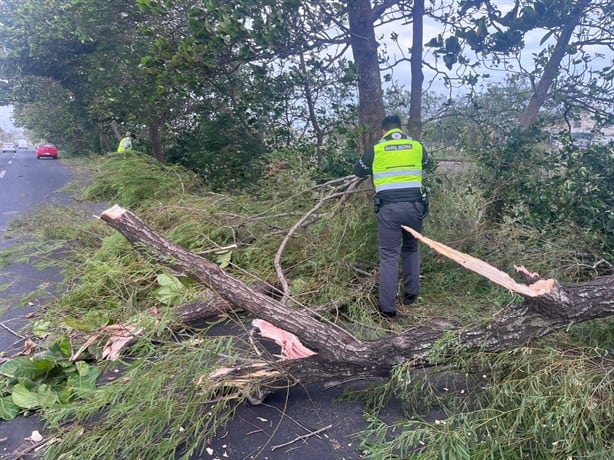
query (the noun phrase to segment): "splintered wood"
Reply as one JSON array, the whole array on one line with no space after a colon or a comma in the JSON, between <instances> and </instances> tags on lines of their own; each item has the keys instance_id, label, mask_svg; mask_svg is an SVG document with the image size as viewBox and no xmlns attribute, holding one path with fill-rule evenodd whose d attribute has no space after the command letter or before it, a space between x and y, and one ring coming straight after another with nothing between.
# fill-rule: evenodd
<instances>
[{"instance_id":1,"label":"splintered wood","mask_svg":"<svg viewBox=\"0 0 614 460\"><path fill-rule=\"evenodd\" d=\"M539 280L530 285L522 284L516 282L506 273L479 259L456 250L436 241L430 239L424 236L415 230L407 226L402 226L403 229L409 232L412 236L425 244L437 252L458 263L465 268L474 272L501 286L526 297L536 297L545 295L551 293L555 285L555 281L551 279L545 280Z\"/></svg>"}]
</instances>

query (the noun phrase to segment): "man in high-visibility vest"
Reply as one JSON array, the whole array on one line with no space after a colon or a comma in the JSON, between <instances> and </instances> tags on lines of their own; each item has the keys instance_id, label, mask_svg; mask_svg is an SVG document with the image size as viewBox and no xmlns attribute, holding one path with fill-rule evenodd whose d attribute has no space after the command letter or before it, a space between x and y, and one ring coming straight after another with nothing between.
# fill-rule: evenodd
<instances>
[{"instance_id":1,"label":"man in high-visibility vest","mask_svg":"<svg viewBox=\"0 0 614 460\"><path fill-rule=\"evenodd\" d=\"M120 140L117 151L119 153L131 150L133 141L136 139L136 135L133 133L127 132L125 137Z\"/></svg>"},{"instance_id":2,"label":"man in high-visibility vest","mask_svg":"<svg viewBox=\"0 0 614 460\"><path fill-rule=\"evenodd\" d=\"M378 222L379 282L379 313L386 317L393 318L397 316L396 307L397 289L399 269L399 257L401 261L404 293L402 302L405 306L414 303L418 297L420 288L420 258L417 240L401 228L402 224L421 232L423 220L428 211L428 199L426 189L422 184L423 167L426 163L427 154L421 143L412 139L401 130L401 122L398 115L386 116L382 122L383 136L371 149L367 150L355 168L355 174L361 178L371 174L375 188L374 207Z\"/></svg>"}]
</instances>

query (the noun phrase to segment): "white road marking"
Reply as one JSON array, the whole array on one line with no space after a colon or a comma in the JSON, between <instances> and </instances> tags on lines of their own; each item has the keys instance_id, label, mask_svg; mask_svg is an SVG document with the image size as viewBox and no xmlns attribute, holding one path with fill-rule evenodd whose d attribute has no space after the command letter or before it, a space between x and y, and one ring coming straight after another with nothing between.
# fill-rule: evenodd
<instances>
[{"instance_id":1,"label":"white road marking","mask_svg":"<svg viewBox=\"0 0 614 460\"><path fill-rule=\"evenodd\" d=\"M12 160L9 160L8 164L11 165L12 164Z\"/></svg>"},{"instance_id":2,"label":"white road marking","mask_svg":"<svg viewBox=\"0 0 614 460\"><path fill-rule=\"evenodd\" d=\"M6 170L2 170L1 172L0 170L0 179L1 179L5 176L6 172Z\"/></svg>"}]
</instances>

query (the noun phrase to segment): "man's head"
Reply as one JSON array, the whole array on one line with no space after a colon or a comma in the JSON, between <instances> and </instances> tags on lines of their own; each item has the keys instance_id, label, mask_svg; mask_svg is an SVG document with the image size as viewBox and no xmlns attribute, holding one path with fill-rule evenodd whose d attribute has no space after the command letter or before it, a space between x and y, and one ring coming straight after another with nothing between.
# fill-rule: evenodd
<instances>
[{"instance_id":1,"label":"man's head","mask_svg":"<svg viewBox=\"0 0 614 460\"><path fill-rule=\"evenodd\" d=\"M136 140L136 135L134 133L130 133L129 137L134 140L135 138Z\"/></svg>"},{"instance_id":2,"label":"man's head","mask_svg":"<svg viewBox=\"0 0 614 460\"><path fill-rule=\"evenodd\" d=\"M392 129L400 129L401 127L401 121L399 116L397 115L390 115L383 118L381 126L384 131L388 131Z\"/></svg>"}]
</instances>

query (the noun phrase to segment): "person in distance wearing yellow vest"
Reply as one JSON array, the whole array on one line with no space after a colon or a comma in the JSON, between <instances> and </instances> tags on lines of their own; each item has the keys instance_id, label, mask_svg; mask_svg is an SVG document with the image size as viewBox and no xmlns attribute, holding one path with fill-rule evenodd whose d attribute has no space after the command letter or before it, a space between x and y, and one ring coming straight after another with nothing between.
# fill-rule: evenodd
<instances>
[{"instance_id":1,"label":"person in distance wearing yellow vest","mask_svg":"<svg viewBox=\"0 0 614 460\"><path fill-rule=\"evenodd\" d=\"M131 150L132 148L133 141L136 140L136 135L133 133L127 132L125 137L120 140L119 145L117 149L118 154L119 153Z\"/></svg>"},{"instance_id":2,"label":"person in distance wearing yellow vest","mask_svg":"<svg viewBox=\"0 0 614 460\"><path fill-rule=\"evenodd\" d=\"M398 115L389 115L382 120L383 137L356 163L354 174L360 177L372 176L375 189L374 208L378 222L379 288L379 313L385 317L396 318L396 301L400 257L402 270L404 294L401 303L408 305L415 302L419 294L420 286L420 261L418 241L400 227L404 225L421 232L423 220L428 211L428 203L422 183L423 168L427 160L427 154L421 143L412 139L401 130L401 121Z\"/></svg>"}]
</instances>

